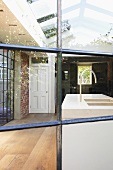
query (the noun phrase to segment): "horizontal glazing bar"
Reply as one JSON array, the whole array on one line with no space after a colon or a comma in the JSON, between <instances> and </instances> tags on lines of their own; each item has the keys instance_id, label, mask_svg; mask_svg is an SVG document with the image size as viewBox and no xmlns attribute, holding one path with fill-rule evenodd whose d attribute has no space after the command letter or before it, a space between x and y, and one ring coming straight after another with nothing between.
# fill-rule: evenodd
<instances>
[{"instance_id":1,"label":"horizontal glazing bar","mask_svg":"<svg viewBox=\"0 0 113 170\"><path fill-rule=\"evenodd\" d=\"M25 124L18 125L12 126L4 126L0 127L0 131L6 131L17 130L26 129L32 128L36 128L40 127L38 128L42 127L46 127L57 126L61 124L60 121L53 121L51 122L45 122L39 123Z\"/></svg>"},{"instance_id":2,"label":"horizontal glazing bar","mask_svg":"<svg viewBox=\"0 0 113 170\"><path fill-rule=\"evenodd\" d=\"M84 55L90 55L91 57L94 56L102 56L105 57L103 56L113 57L113 53L101 52L90 51L78 50L66 49L62 49L62 53L65 54L71 54Z\"/></svg>"},{"instance_id":3,"label":"horizontal glazing bar","mask_svg":"<svg viewBox=\"0 0 113 170\"><path fill-rule=\"evenodd\" d=\"M28 46L17 45L7 44L0 44L0 48L3 49L7 49L5 48L12 50L20 50L29 51L42 52L55 53L62 52L64 54L71 54L84 55L97 56L101 56L105 57L103 56L113 57L113 53L101 52L88 51L80 50L67 49L51 48L40 47Z\"/></svg>"},{"instance_id":4,"label":"horizontal glazing bar","mask_svg":"<svg viewBox=\"0 0 113 170\"><path fill-rule=\"evenodd\" d=\"M59 52L61 51L56 48L49 48L41 47L27 46L18 45L14 45L10 44L12 45L8 44L0 44L0 48L3 49L7 49L5 48L12 50L18 50L31 51L40 52L42 52L46 51L44 52L55 53Z\"/></svg>"},{"instance_id":5,"label":"horizontal glazing bar","mask_svg":"<svg viewBox=\"0 0 113 170\"><path fill-rule=\"evenodd\" d=\"M0 127L0 131L6 131L19 130L33 128L49 127L53 126L66 125L72 124L85 123L91 122L104 121L109 121L113 120L113 116L103 116L103 117L87 118L74 119L70 120L57 121L47 122L38 123L24 124L17 125L11 126L4 126Z\"/></svg>"},{"instance_id":6,"label":"horizontal glazing bar","mask_svg":"<svg viewBox=\"0 0 113 170\"><path fill-rule=\"evenodd\" d=\"M95 122L100 121L104 121L113 120L113 116L100 116L102 117L97 117L85 118L71 119L64 120L62 121L62 125L73 124L82 123Z\"/></svg>"}]
</instances>

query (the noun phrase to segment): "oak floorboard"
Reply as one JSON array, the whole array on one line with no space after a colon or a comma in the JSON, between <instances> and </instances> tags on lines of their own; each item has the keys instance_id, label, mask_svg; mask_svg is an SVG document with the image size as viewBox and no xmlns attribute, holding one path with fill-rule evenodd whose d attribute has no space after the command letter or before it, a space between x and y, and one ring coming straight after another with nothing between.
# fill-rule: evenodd
<instances>
[{"instance_id":1,"label":"oak floorboard","mask_svg":"<svg viewBox=\"0 0 113 170\"><path fill-rule=\"evenodd\" d=\"M31 113L27 115L23 118L19 119L15 120L17 119L11 121L8 123L3 126L9 126L21 124L27 124L34 123L45 122L52 121L57 119L55 114L49 113Z\"/></svg>"},{"instance_id":2,"label":"oak floorboard","mask_svg":"<svg viewBox=\"0 0 113 170\"><path fill-rule=\"evenodd\" d=\"M50 127L46 128L37 128L21 130L16 131L0 132L0 142L0 170L47 170L56 170L56 127Z\"/></svg>"},{"instance_id":3,"label":"oak floorboard","mask_svg":"<svg viewBox=\"0 0 113 170\"><path fill-rule=\"evenodd\" d=\"M14 134L17 132L14 131L10 131L10 133L8 132L0 132L0 160L7 154L8 148L10 145L10 141L14 138Z\"/></svg>"},{"instance_id":4,"label":"oak floorboard","mask_svg":"<svg viewBox=\"0 0 113 170\"><path fill-rule=\"evenodd\" d=\"M6 132L0 132L0 139L3 139L1 140L0 141L0 145L5 144L3 143L8 142L6 141L11 139L9 138L13 138L12 137L16 132L15 131L11 131L10 134L7 130Z\"/></svg>"},{"instance_id":5,"label":"oak floorboard","mask_svg":"<svg viewBox=\"0 0 113 170\"><path fill-rule=\"evenodd\" d=\"M8 154L4 156L0 161L0 170L4 170L8 169L9 166L13 160L15 156L16 155L10 155Z\"/></svg>"},{"instance_id":6,"label":"oak floorboard","mask_svg":"<svg viewBox=\"0 0 113 170\"><path fill-rule=\"evenodd\" d=\"M34 129L30 129L17 131L12 139L10 139L9 143L8 141L8 146L10 146L6 149L8 149L8 153L13 154L30 154L32 150L37 143L37 142L40 138L41 137L43 132L46 129L44 128L36 129L35 127Z\"/></svg>"},{"instance_id":7,"label":"oak floorboard","mask_svg":"<svg viewBox=\"0 0 113 170\"><path fill-rule=\"evenodd\" d=\"M56 152L54 152L54 154L50 151L56 148L56 142L55 137L54 135L56 131L55 126L53 129L53 127L51 128L46 128L41 137L32 151L28 159L22 169L23 170L27 170L25 169L30 170L56 170L56 156L55 158Z\"/></svg>"},{"instance_id":8,"label":"oak floorboard","mask_svg":"<svg viewBox=\"0 0 113 170\"><path fill-rule=\"evenodd\" d=\"M6 169L11 170L21 170L23 166L28 158L29 155L27 154L17 154L19 155L15 155L14 159L13 159L8 167L6 167Z\"/></svg>"}]
</instances>

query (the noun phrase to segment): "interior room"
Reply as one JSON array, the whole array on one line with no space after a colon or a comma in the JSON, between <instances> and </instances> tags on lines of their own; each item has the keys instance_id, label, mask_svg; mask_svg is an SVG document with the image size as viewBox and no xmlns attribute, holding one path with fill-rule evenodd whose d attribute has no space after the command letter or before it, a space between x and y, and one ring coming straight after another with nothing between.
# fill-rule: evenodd
<instances>
[{"instance_id":1,"label":"interior room","mask_svg":"<svg viewBox=\"0 0 113 170\"><path fill-rule=\"evenodd\" d=\"M98 0L8 0L0 0L0 139L0 168L4 169L19 170L37 170L35 169L44 170L85 170L113 170L113 147L112 143L113 139L113 6L111 0L104 1Z\"/></svg>"},{"instance_id":2,"label":"interior room","mask_svg":"<svg viewBox=\"0 0 113 170\"><path fill-rule=\"evenodd\" d=\"M83 56L79 57L81 56L70 56L66 57L67 56L63 57L62 68L62 98L64 98L66 94L78 94L79 92L79 88L78 77L79 67L86 67L87 70L88 68L94 71L96 75L97 79L97 83L94 82L94 78L92 74L91 78L91 82L87 82L82 85L82 94L95 93L99 94L98 93L107 95L112 97L113 96L112 81L113 83L112 71L113 59L108 57L101 57ZM90 73L89 74L90 76Z\"/></svg>"}]
</instances>

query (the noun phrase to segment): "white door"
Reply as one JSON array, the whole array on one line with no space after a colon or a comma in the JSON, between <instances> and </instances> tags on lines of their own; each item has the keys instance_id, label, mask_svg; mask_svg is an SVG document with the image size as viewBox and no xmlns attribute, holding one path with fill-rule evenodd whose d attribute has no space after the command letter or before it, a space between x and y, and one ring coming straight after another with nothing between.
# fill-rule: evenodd
<instances>
[{"instance_id":1,"label":"white door","mask_svg":"<svg viewBox=\"0 0 113 170\"><path fill-rule=\"evenodd\" d=\"M30 109L29 107L30 113L48 113L48 67L42 66L37 66L39 67L33 66L35 67L31 67L30 72Z\"/></svg>"}]
</instances>

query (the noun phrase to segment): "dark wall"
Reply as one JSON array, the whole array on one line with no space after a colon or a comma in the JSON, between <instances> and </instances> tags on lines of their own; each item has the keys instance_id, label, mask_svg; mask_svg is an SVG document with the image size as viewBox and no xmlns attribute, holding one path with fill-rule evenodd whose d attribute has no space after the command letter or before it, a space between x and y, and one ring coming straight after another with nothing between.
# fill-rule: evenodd
<instances>
[{"instance_id":1,"label":"dark wall","mask_svg":"<svg viewBox=\"0 0 113 170\"><path fill-rule=\"evenodd\" d=\"M70 93L73 93L71 94L76 93L77 93L77 64L70 63Z\"/></svg>"},{"instance_id":2,"label":"dark wall","mask_svg":"<svg viewBox=\"0 0 113 170\"><path fill-rule=\"evenodd\" d=\"M92 65L92 68L96 75L97 79L97 84L94 83L94 77L93 79L92 90L89 92L94 93L98 93L107 94L108 92L108 91L107 87L108 89L107 85L108 87L107 76L108 64L106 63L96 63Z\"/></svg>"},{"instance_id":3,"label":"dark wall","mask_svg":"<svg viewBox=\"0 0 113 170\"><path fill-rule=\"evenodd\" d=\"M98 63L98 61L92 64L92 69L95 73L97 78L97 83L95 84L94 80L94 76L92 76L92 85L82 85L82 93L85 94L91 93L104 94L113 97L113 59L107 58L106 59L103 63L100 60ZM72 59L71 62L69 61L62 63L62 99L64 99L65 95L68 94L79 94L79 85L77 83L77 63L72 63ZM64 71L68 71L67 75L65 75Z\"/></svg>"},{"instance_id":4,"label":"dark wall","mask_svg":"<svg viewBox=\"0 0 113 170\"><path fill-rule=\"evenodd\" d=\"M111 62L111 80L109 80L109 93L112 98L113 96L113 62Z\"/></svg>"},{"instance_id":5,"label":"dark wall","mask_svg":"<svg viewBox=\"0 0 113 170\"><path fill-rule=\"evenodd\" d=\"M66 94L70 94L70 63L63 63L62 66L62 100L63 100Z\"/></svg>"}]
</instances>

